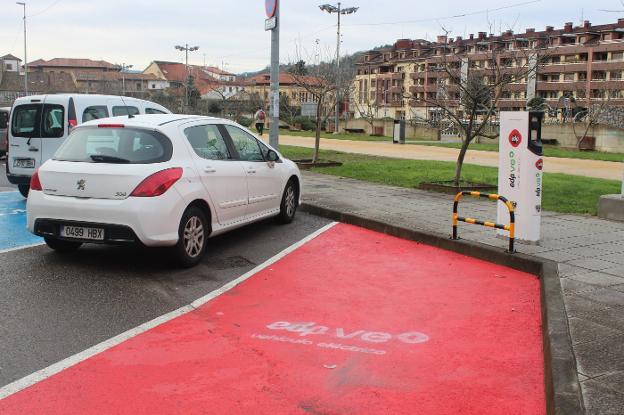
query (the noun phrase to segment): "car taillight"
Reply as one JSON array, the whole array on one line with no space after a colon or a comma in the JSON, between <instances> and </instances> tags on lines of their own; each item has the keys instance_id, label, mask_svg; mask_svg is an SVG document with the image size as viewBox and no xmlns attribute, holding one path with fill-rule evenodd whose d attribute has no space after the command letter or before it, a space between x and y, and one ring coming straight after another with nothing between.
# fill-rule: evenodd
<instances>
[{"instance_id":1,"label":"car taillight","mask_svg":"<svg viewBox=\"0 0 624 415\"><path fill-rule=\"evenodd\" d=\"M70 119L68 122L68 132L70 132L74 129L73 128L77 126L77 120L73 119Z\"/></svg>"},{"instance_id":2,"label":"car taillight","mask_svg":"<svg viewBox=\"0 0 624 415\"><path fill-rule=\"evenodd\" d=\"M129 196L140 197L153 197L162 195L176 182L182 177L183 172L182 168L177 167L160 171L149 176L140 183Z\"/></svg>"},{"instance_id":3,"label":"car taillight","mask_svg":"<svg viewBox=\"0 0 624 415\"><path fill-rule=\"evenodd\" d=\"M43 191L42 186L40 181L39 176L38 170L36 170L31 178L30 185L30 190L39 191Z\"/></svg>"}]
</instances>

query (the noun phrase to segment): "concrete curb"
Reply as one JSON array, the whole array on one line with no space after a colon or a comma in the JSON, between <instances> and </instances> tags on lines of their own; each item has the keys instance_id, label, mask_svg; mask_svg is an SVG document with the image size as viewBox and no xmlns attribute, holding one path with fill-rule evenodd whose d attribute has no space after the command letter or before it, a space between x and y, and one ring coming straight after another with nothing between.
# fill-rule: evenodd
<instances>
[{"instance_id":1,"label":"concrete curb","mask_svg":"<svg viewBox=\"0 0 624 415\"><path fill-rule=\"evenodd\" d=\"M410 229L322 206L304 202L301 206L301 210L319 216L365 228L401 238L418 242L502 265L539 276L541 282L542 328L545 365L545 385L547 413L560 415L583 414L584 410L582 396L576 368L576 362L573 352L566 313L558 273L557 262L538 258L520 253L509 255L502 249L467 240L451 240L450 236Z\"/></svg>"}]
</instances>

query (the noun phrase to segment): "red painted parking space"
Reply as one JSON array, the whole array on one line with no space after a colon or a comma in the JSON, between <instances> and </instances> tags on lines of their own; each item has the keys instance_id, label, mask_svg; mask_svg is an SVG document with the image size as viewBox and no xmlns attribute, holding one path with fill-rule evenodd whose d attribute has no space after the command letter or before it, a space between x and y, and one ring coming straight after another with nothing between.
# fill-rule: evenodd
<instances>
[{"instance_id":1,"label":"red painted parking space","mask_svg":"<svg viewBox=\"0 0 624 415\"><path fill-rule=\"evenodd\" d=\"M250 414L381 414L545 414L539 290L539 280L534 276L427 246L343 224L336 226L204 306L146 332L0 401L0 414Z\"/></svg>"}]
</instances>

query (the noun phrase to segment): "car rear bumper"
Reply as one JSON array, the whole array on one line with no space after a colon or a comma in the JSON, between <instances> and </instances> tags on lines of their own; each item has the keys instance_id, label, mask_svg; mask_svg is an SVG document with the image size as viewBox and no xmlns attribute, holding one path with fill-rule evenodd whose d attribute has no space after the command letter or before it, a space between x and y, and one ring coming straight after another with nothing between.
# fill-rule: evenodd
<instances>
[{"instance_id":1,"label":"car rear bumper","mask_svg":"<svg viewBox=\"0 0 624 415\"><path fill-rule=\"evenodd\" d=\"M7 179L11 184L18 185L28 185L30 184L31 176L23 175L15 175L7 173Z\"/></svg>"},{"instance_id":2,"label":"car rear bumper","mask_svg":"<svg viewBox=\"0 0 624 415\"><path fill-rule=\"evenodd\" d=\"M140 242L146 246L172 246L178 242L178 230L181 217L186 207L184 200L173 187L160 197L146 198L131 197L121 200L66 197L46 194L40 191L31 191L27 201L27 226L30 231L40 236L58 237L61 225L69 225L99 228L104 228L104 241L85 240L82 242L107 243L114 244Z\"/></svg>"}]
</instances>

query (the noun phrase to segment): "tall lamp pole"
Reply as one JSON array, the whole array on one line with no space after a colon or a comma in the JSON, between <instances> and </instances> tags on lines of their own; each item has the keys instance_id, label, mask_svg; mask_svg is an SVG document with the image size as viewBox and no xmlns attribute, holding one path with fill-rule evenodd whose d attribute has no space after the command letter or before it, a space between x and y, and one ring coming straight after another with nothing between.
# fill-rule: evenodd
<instances>
[{"instance_id":1,"label":"tall lamp pole","mask_svg":"<svg viewBox=\"0 0 624 415\"><path fill-rule=\"evenodd\" d=\"M24 87L25 95L28 95L28 72L27 51L27 38L26 33L27 35L26 26L26 2L16 2L16 4L23 6L23 18L24 40Z\"/></svg>"},{"instance_id":2,"label":"tall lamp pole","mask_svg":"<svg viewBox=\"0 0 624 415\"><path fill-rule=\"evenodd\" d=\"M121 67L122 75L122 95L125 95L125 71L133 67L133 65L127 65L124 63L123 62Z\"/></svg>"},{"instance_id":3,"label":"tall lamp pole","mask_svg":"<svg viewBox=\"0 0 624 415\"><path fill-rule=\"evenodd\" d=\"M188 61L188 56L189 52L197 51L200 47L198 46L189 47L187 43L185 46L176 45L175 48L176 50L183 51L185 52L186 60L186 66L187 78L185 86L185 104L188 109L189 103L189 81L190 75Z\"/></svg>"},{"instance_id":4,"label":"tall lamp pole","mask_svg":"<svg viewBox=\"0 0 624 415\"><path fill-rule=\"evenodd\" d=\"M336 97L335 120L335 127L334 134L339 134L340 101L340 90L341 86L340 67L340 52L341 36L340 32L341 26L341 15L354 14L360 7L353 7L343 8L339 1L336 6L328 4L324 4L319 6L320 9L330 14L337 13L337 37L336 60Z\"/></svg>"}]
</instances>

